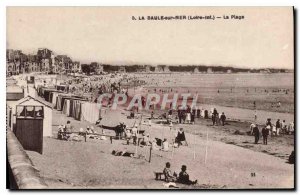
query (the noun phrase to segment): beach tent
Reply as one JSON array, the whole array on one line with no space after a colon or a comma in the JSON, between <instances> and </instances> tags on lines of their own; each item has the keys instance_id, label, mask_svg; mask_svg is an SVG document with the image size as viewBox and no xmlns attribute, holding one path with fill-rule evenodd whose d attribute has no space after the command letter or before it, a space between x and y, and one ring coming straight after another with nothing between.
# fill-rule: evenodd
<instances>
[{"instance_id":1,"label":"beach tent","mask_svg":"<svg viewBox=\"0 0 300 195\"><path fill-rule=\"evenodd\" d=\"M44 112L43 125L43 136L52 136L52 105L49 103L38 97L34 97L28 96L26 97L14 102L10 102L8 105L9 107L12 111L12 124L13 129L11 130L14 130L16 122L16 107L19 106L39 106L43 107Z\"/></svg>"},{"instance_id":2,"label":"beach tent","mask_svg":"<svg viewBox=\"0 0 300 195\"><path fill-rule=\"evenodd\" d=\"M101 115L100 110L97 104L95 103L87 102L83 102L81 105L81 120L84 120L89 122L95 124L98 119L99 119Z\"/></svg>"}]
</instances>

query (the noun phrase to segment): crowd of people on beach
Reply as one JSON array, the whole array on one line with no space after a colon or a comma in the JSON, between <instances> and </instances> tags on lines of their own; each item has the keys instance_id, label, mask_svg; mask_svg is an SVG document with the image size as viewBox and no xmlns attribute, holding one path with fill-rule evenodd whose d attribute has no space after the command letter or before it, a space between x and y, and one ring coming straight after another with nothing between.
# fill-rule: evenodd
<instances>
[{"instance_id":1,"label":"crowd of people on beach","mask_svg":"<svg viewBox=\"0 0 300 195\"><path fill-rule=\"evenodd\" d=\"M122 75L108 76L104 76L92 77L88 79L84 77L73 78L66 81L67 89L68 93L77 94L90 94L90 101L95 102L98 95L109 92L128 93L128 89L122 88L122 82L132 82L135 78L133 77L129 78ZM136 122L132 127L125 127L119 134L116 130L116 136L110 136L119 139L123 139L127 145L131 144L142 147L148 147L153 150L164 151L170 151L170 147L175 148L188 145L183 128L181 126L176 132L176 136L172 139L170 144L169 139L162 137L151 137L150 132L139 132L139 126ZM187 107L178 106L176 110L171 109L172 105L170 105L170 109L161 115L161 118L165 119L167 124L169 124L170 129L175 129L172 124L195 124L197 118L211 119L213 126L224 126L228 120L224 112L220 112L215 108L208 110L199 107L195 107L185 106ZM107 136L105 130L101 125L101 118L95 124L96 128L90 125L85 128L81 127L76 131L69 120L65 125L59 125L58 129L57 138L61 140L74 141L79 141L83 138L106 140ZM287 124L285 120L281 120L279 119L273 124L269 118L260 131L260 125L255 123L251 124L250 129L251 133L255 138L254 143L257 144L261 135L263 138L263 144L267 145L268 141L268 136L276 136L290 134L294 134L294 122ZM179 175L172 173L169 161L163 171L166 183L175 182L190 185L197 184L197 180L193 181L190 180L186 165L182 165ZM113 150L112 155L116 156L135 157L137 153L125 150ZM148 124L151 128L151 121L155 119L153 110L150 115ZM173 88L168 90L156 90L160 93L173 92ZM134 112L131 111L129 119L135 119ZM100 128L101 133L99 133L94 129Z\"/></svg>"},{"instance_id":2,"label":"crowd of people on beach","mask_svg":"<svg viewBox=\"0 0 300 195\"><path fill-rule=\"evenodd\" d=\"M252 123L250 126L250 134L254 136L255 138L254 144L258 144L259 138L262 137L263 139L263 144L266 145L267 145L268 135L273 136L294 135L294 123L293 121L288 124L290 125L287 124L285 120L280 121L280 119L277 120L275 124L274 125L271 121L271 118L268 118L266 122L263 126L260 132L259 128L259 124Z\"/></svg>"},{"instance_id":3,"label":"crowd of people on beach","mask_svg":"<svg viewBox=\"0 0 300 195\"><path fill-rule=\"evenodd\" d=\"M188 145L186 139L185 134L183 128L179 128L171 144L168 142L167 138L151 138L149 133L145 133L144 130L141 135L138 129L139 125L134 123L134 126L130 128L123 124L124 123L120 123L123 127L119 135L116 131L115 136L110 136L111 138L118 139L122 139L126 140L127 145L131 144L136 145L141 147L150 146L152 150L169 151L170 146L177 148L183 145ZM100 123L102 119L101 117L96 123L96 127L98 127L101 129L101 133L99 133L95 130L94 126L87 126L85 130L81 127L77 131L68 119L67 124L58 126L57 137L59 140L74 141L80 141L84 138L107 140L106 131ZM170 129L171 131L172 126L171 124Z\"/></svg>"},{"instance_id":4,"label":"crowd of people on beach","mask_svg":"<svg viewBox=\"0 0 300 195\"><path fill-rule=\"evenodd\" d=\"M187 105L186 107L178 106L177 110L175 110L169 109L168 112L162 114L160 118L166 119L167 123L169 124L173 123L182 124L195 124L196 120L196 118L202 118L207 119L211 118L214 126L215 124L216 126L220 125L224 126L226 121L226 116L224 112L220 115L217 110L218 109L214 108L209 112L209 111L202 108L191 107ZM152 110L151 117L152 119L153 117L153 112ZM177 115L175 114L174 116L174 111L176 111Z\"/></svg>"},{"instance_id":5,"label":"crowd of people on beach","mask_svg":"<svg viewBox=\"0 0 300 195\"><path fill-rule=\"evenodd\" d=\"M138 82L135 77L122 74L114 73L116 74L101 75L86 77L87 76L69 77L64 80L59 80L59 85L65 86L64 89L65 92L73 94L78 96L82 96L87 97L90 102L95 102L96 104L98 96L105 93L117 93L128 94L128 88L133 81Z\"/></svg>"},{"instance_id":6,"label":"crowd of people on beach","mask_svg":"<svg viewBox=\"0 0 300 195\"><path fill-rule=\"evenodd\" d=\"M93 139L97 139L106 140L105 134L105 132L103 128L101 134L98 134L94 127L95 126L87 126L85 130L81 127L77 130L74 129L73 125L71 125L71 121L70 123L69 119L65 125L59 125L58 128L57 135L57 139L61 140L70 141L81 141L81 138L85 138L87 137ZM101 135L102 133L102 137Z\"/></svg>"}]
</instances>

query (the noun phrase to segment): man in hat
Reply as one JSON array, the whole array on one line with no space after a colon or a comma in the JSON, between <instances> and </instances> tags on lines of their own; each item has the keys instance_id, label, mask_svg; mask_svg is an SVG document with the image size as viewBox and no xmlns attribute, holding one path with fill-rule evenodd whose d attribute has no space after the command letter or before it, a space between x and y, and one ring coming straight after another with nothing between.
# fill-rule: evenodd
<instances>
[{"instance_id":1,"label":"man in hat","mask_svg":"<svg viewBox=\"0 0 300 195\"><path fill-rule=\"evenodd\" d=\"M181 124L182 118L182 112L180 107L179 106L177 111L178 113L179 124Z\"/></svg>"},{"instance_id":2,"label":"man in hat","mask_svg":"<svg viewBox=\"0 0 300 195\"><path fill-rule=\"evenodd\" d=\"M212 113L213 126L216 122L216 116L218 113L218 112L216 108L213 108Z\"/></svg>"},{"instance_id":3,"label":"man in hat","mask_svg":"<svg viewBox=\"0 0 300 195\"><path fill-rule=\"evenodd\" d=\"M197 180L193 181L192 182L189 178L189 174L185 171L187 170L187 166L186 165L182 165L181 172L179 174L179 178L178 176L177 182L184 184L190 185L192 184L196 184L197 182Z\"/></svg>"},{"instance_id":4,"label":"man in hat","mask_svg":"<svg viewBox=\"0 0 300 195\"><path fill-rule=\"evenodd\" d=\"M267 145L267 138L269 134L270 128L270 126L266 126L262 129L263 143L265 145Z\"/></svg>"},{"instance_id":5,"label":"man in hat","mask_svg":"<svg viewBox=\"0 0 300 195\"><path fill-rule=\"evenodd\" d=\"M253 134L255 138L255 144L257 144L259 140L259 131L258 124L256 124L256 125L253 129Z\"/></svg>"},{"instance_id":6,"label":"man in hat","mask_svg":"<svg viewBox=\"0 0 300 195\"><path fill-rule=\"evenodd\" d=\"M225 124L226 116L225 115L223 111L220 117L222 125L223 127Z\"/></svg>"}]
</instances>

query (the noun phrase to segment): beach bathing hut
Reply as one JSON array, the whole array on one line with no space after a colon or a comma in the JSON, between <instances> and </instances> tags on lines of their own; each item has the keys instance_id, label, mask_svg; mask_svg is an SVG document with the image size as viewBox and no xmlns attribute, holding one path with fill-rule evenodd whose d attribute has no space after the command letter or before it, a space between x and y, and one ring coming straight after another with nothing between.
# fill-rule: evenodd
<instances>
[{"instance_id":1,"label":"beach bathing hut","mask_svg":"<svg viewBox=\"0 0 300 195\"><path fill-rule=\"evenodd\" d=\"M24 98L24 89L14 84L16 83L12 81L14 80L9 80L13 82L7 83L8 86L6 88L6 119L7 119L6 123L7 127L11 128L12 126L12 108L8 105L14 104L19 100L23 98Z\"/></svg>"},{"instance_id":2,"label":"beach bathing hut","mask_svg":"<svg viewBox=\"0 0 300 195\"><path fill-rule=\"evenodd\" d=\"M29 122L30 121L25 122L25 124L29 124L28 128L33 128L29 125L32 125L42 126L42 136L52 136L52 105L49 103L38 97L34 97L28 96L26 97L21 99L15 102L9 102L11 103L7 105L12 111L12 117L11 121L12 125L12 129L15 133L17 130L17 118L26 118L26 120L39 120L41 121ZM25 111L32 112L36 107L37 111L42 109L43 114L43 117L41 117L33 115L20 116L21 111ZM25 128L26 127L27 129L27 125L21 125ZM22 122L18 125L22 124ZM19 110L16 109L18 108Z\"/></svg>"},{"instance_id":3,"label":"beach bathing hut","mask_svg":"<svg viewBox=\"0 0 300 195\"><path fill-rule=\"evenodd\" d=\"M11 85L6 87L6 101L16 101L22 99L24 96L24 88L22 88L16 85Z\"/></svg>"}]
</instances>

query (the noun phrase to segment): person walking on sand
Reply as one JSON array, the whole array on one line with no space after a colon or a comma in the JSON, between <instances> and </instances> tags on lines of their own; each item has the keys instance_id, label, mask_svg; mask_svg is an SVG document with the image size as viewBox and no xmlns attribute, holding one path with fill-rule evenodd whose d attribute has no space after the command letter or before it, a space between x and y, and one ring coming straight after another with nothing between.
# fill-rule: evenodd
<instances>
[{"instance_id":1,"label":"person walking on sand","mask_svg":"<svg viewBox=\"0 0 300 195\"><path fill-rule=\"evenodd\" d=\"M216 118L218 113L216 108L214 108L212 112L212 117L213 125L217 124L216 123Z\"/></svg>"},{"instance_id":2,"label":"person walking on sand","mask_svg":"<svg viewBox=\"0 0 300 195\"><path fill-rule=\"evenodd\" d=\"M258 124L256 124L256 125L253 129L253 134L255 138L255 144L258 144L259 138L259 131Z\"/></svg>"},{"instance_id":3,"label":"person walking on sand","mask_svg":"<svg viewBox=\"0 0 300 195\"><path fill-rule=\"evenodd\" d=\"M217 126L221 125L220 124L220 117L218 112L215 117L215 121Z\"/></svg>"},{"instance_id":4,"label":"person walking on sand","mask_svg":"<svg viewBox=\"0 0 300 195\"><path fill-rule=\"evenodd\" d=\"M180 109L178 109L178 114L179 124L183 123L182 122L182 113Z\"/></svg>"},{"instance_id":5,"label":"person walking on sand","mask_svg":"<svg viewBox=\"0 0 300 195\"><path fill-rule=\"evenodd\" d=\"M225 124L226 116L225 115L223 111L220 117L222 125L223 127Z\"/></svg>"},{"instance_id":6,"label":"person walking on sand","mask_svg":"<svg viewBox=\"0 0 300 195\"><path fill-rule=\"evenodd\" d=\"M267 139L269 134L269 130L266 125L262 130L263 142L264 145L267 145Z\"/></svg>"},{"instance_id":7,"label":"person walking on sand","mask_svg":"<svg viewBox=\"0 0 300 195\"><path fill-rule=\"evenodd\" d=\"M195 124L196 111L194 109L191 113L191 123L194 124Z\"/></svg>"},{"instance_id":8,"label":"person walking on sand","mask_svg":"<svg viewBox=\"0 0 300 195\"><path fill-rule=\"evenodd\" d=\"M281 123L279 118L276 123L276 135L278 136L280 133L281 127Z\"/></svg>"},{"instance_id":9,"label":"person walking on sand","mask_svg":"<svg viewBox=\"0 0 300 195\"><path fill-rule=\"evenodd\" d=\"M132 133L133 143L135 146L137 143L137 134L138 128L137 130L138 125L136 123L135 125L132 129Z\"/></svg>"},{"instance_id":10,"label":"person walking on sand","mask_svg":"<svg viewBox=\"0 0 300 195\"><path fill-rule=\"evenodd\" d=\"M128 128L125 132L125 136L127 145L129 145L129 143L131 139L132 135L129 129Z\"/></svg>"}]
</instances>

